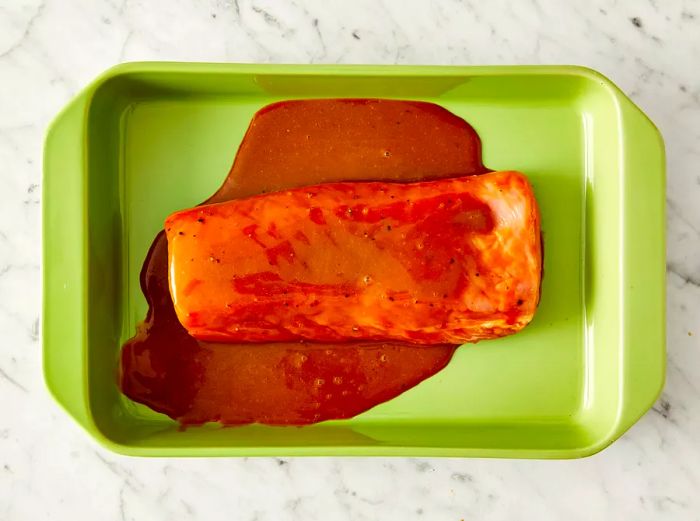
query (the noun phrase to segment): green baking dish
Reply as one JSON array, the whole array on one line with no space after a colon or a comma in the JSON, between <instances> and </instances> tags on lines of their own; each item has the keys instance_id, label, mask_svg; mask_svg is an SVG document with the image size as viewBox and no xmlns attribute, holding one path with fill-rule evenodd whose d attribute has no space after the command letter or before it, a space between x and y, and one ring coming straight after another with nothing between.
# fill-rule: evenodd
<instances>
[{"instance_id":1,"label":"green baking dish","mask_svg":"<svg viewBox=\"0 0 700 521\"><path fill-rule=\"evenodd\" d=\"M253 65L175 63L131 63L111 68L76 97L58 116L48 130L44 154L43 231L44 291L43 325L45 378L50 392L72 417L103 445L123 454L162 456L341 455L470 456L569 458L591 455L613 442L651 406L663 386L665 363L665 191L663 142L652 122L604 76L582 67L431 67ZM215 191L228 170L252 115L261 107L277 100L320 97L380 97L435 101L472 124L482 138L484 162L491 169L517 169L529 174L540 204L546 253L541 305L533 323L516 336L461 347L447 368L400 396L351 419L301 427L250 426L226 428L210 425L182 429L174 421L124 397L115 385L119 349L148 309L139 287L139 271L151 241L170 212L197 204Z\"/></svg>"}]
</instances>

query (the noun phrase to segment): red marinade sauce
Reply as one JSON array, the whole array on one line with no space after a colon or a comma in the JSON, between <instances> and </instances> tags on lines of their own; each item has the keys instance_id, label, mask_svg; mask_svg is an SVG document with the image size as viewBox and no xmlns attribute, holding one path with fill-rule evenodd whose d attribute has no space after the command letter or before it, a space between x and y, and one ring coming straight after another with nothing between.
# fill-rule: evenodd
<instances>
[{"instance_id":1,"label":"red marinade sauce","mask_svg":"<svg viewBox=\"0 0 700 521\"><path fill-rule=\"evenodd\" d=\"M167 275L167 243L163 231L157 235L144 262L141 274L141 286L150 308L136 335L121 348L120 386L125 395L186 425L216 422L230 425L256 423L279 425L300 425L355 416L404 392L447 366L457 346L419 346L403 343L356 343L326 344L295 342L263 344L221 344L195 341L177 320L169 291ZM217 202L324 182L377 180L414 181L488 172L481 162L480 138L469 124L446 110L432 103L373 99L328 99L279 102L265 107L255 115L239 149L233 165L221 188L207 202Z\"/></svg>"}]
</instances>

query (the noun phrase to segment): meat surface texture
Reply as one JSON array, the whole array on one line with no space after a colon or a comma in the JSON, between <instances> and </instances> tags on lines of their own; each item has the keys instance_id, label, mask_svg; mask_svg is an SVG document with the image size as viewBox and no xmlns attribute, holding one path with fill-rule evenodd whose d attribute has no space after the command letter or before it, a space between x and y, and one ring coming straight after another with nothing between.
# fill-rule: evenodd
<instances>
[{"instance_id":1,"label":"meat surface texture","mask_svg":"<svg viewBox=\"0 0 700 521\"><path fill-rule=\"evenodd\" d=\"M360 182L321 184L174 212L165 222L168 243L169 285L177 317L190 334L199 340L222 342L328 341L403 341L419 344L458 344L514 334L530 322L538 305L542 264L539 214L532 188L524 175L512 170L473 176L412 183Z\"/></svg>"}]
</instances>

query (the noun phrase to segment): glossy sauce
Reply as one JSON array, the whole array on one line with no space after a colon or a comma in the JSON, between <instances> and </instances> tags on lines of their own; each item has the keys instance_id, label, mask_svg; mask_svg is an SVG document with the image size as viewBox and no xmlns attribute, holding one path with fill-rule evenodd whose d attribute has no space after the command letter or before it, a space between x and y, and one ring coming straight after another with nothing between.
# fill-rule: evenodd
<instances>
[{"instance_id":1,"label":"glossy sauce","mask_svg":"<svg viewBox=\"0 0 700 521\"><path fill-rule=\"evenodd\" d=\"M529 323L537 307L540 274L539 221L535 196L525 176L513 170L412 183L378 182L326 183L181 210L167 217L165 225L168 242L170 292L180 323L198 340L217 342L274 342L300 340L319 342L368 341L396 341L427 345L464 343L515 333ZM310 219L311 210L321 210L325 225Z\"/></svg>"},{"instance_id":2,"label":"glossy sauce","mask_svg":"<svg viewBox=\"0 0 700 521\"><path fill-rule=\"evenodd\" d=\"M229 424L261 423L301 425L329 419L351 417L392 398L439 371L449 362L456 346L420 346L398 343L315 344L298 342L263 344L219 344L196 341L177 321L167 284L167 242L162 231L153 242L141 272L141 285L150 309L136 336L122 347L119 384L125 395L187 425L213 421ZM483 173L479 137L466 122L438 106L428 103L381 100L308 100L277 103L263 108L253 119L231 169L221 188L207 202L223 201L324 182L367 180L417 180Z\"/></svg>"}]
</instances>

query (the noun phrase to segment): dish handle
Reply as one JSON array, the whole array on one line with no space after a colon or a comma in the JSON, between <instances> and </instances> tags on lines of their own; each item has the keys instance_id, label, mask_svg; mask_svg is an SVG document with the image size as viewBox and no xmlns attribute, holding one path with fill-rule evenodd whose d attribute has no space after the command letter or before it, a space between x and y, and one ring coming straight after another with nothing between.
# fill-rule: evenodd
<instances>
[{"instance_id":1,"label":"dish handle","mask_svg":"<svg viewBox=\"0 0 700 521\"><path fill-rule=\"evenodd\" d=\"M626 295L623 312L623 330L625 350L623 354L623 411L627 418L622 419L621 425L630 425L651 408L663 389L666 363L665 337L666 293L665 197L666 193L664 144L660 132L641 110L625 97L621 105L621 123L625 138L622 151L624 183L624 220L635 220L635 226L625 226L624 255L622 271L623 289Z\"/></svg>"},{"instance_id":2,"label":"dish handle","mask_svg":"<svg viewBox=\"0 0 700 521\"><path fill-rule=\"evenodd\" d=\"M67 106L48 127L45 140L43 162L43 194L51 194L51 197L42 197L43 211L43 306L42 313L43 369L45 381L51 394L66 411L86 428L91 422L88 408L86 339L87 333L87 297L81 289L86 276L86 216L82 204L66 204L65 201L84 201L86 194L86 136L82 133L89 97L84 93ZM77 251L64 245L74 242L77 238L83 246ZM62 194L58 200L55 194Z\"/></svg>"}]
</instances>

